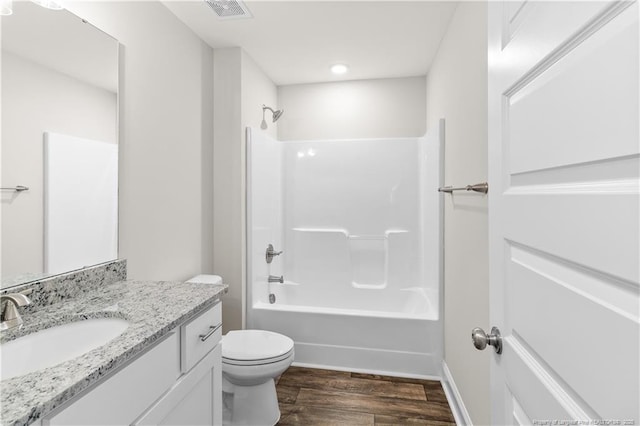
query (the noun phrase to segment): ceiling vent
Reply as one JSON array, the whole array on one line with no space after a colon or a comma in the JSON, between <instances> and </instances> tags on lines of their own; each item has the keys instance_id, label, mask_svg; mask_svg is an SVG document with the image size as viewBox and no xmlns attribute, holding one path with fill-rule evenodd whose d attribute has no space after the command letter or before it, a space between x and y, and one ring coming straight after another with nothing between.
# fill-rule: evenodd
<instances>
[{"instance_id":1,"label":"ceiling vent","mask_svg":"<svg viewBox=\"0 0 640 426\"><path fill-rule=\"evenodd\" d=\"M220 19L238 19L251 18L252 15L245 4L240 0L204 0L210 6Z\"/></svg>"}]
</instances>

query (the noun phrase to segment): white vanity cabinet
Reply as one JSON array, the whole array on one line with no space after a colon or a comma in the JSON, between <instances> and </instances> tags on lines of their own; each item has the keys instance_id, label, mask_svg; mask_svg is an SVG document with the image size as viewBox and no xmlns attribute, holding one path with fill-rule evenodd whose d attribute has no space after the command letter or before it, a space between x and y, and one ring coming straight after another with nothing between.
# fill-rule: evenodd
<instances>
[{"instance_id":1,"label":"white vanity cabinet","mask_svg":"<svg viewBox=\"0 0 640 426\"><path fill-rule=\"evenodd\" d=\"M221 318L220 303L208 311L180 327L181 342L180 347L180 366L182 374L170 390L165 394L136 421L134 425L218 425L222 423L221 352Z\"/></svg>"},{"instance_id":2,"label":"white vanity cabinet","mask_svg":"<svg viewBox=\"0 0 640 426\"><path fill-rule=\"evenodd\" d=\"M176 425L222 425L221 356L221 302L217 304L175 329L159 343L138 356L127 365L70 404L43 419L43 425Z\"/></svg>"}]
</instances>

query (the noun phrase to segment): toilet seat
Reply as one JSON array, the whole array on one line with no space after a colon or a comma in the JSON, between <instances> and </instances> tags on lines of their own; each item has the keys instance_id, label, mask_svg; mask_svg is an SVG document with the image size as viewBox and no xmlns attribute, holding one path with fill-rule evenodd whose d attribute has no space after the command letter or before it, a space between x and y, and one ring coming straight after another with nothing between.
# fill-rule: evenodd
<instances>
[{"instance_id":1,"label":"toilet seat","mask_svg":"<svg viewBox=\"0 0 640 426\"><path fill-rule=\"evenodd\" d=\"M240 360L222 357L223 364L236 365L242 366L261 365L269 364L279 362L288 358L293 355L293 348L290 351L282 355L276 357L260 359L256 360Z\"/></svg>"},{"instance_id":2,"label":"toilet seat","mask_svg":"<svg viewBox=\"0 0 640 426\"><path fill-rule=\"evenodd\" d=\"M260 365L273 363L281 361L291 356L293 352L294 344L293 340L286 336L273 332L261 330L238 330L236 331L231 331L224 336L222 340L222 360L224 364L239 365Z\"/></svg>"}]
</instances>

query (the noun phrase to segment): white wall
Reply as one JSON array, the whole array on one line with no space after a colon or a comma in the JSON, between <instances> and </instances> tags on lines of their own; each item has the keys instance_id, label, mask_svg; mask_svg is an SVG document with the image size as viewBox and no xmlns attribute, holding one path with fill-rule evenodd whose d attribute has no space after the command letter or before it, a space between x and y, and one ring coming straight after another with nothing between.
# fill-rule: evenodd
<instances>
[{"instance_id":1,"label":"white wall","mask_svg":"<svg viewBox=\"0 0 640 426\"><path fill-rule=\"evenodd\" d=\"M211 175L213 159L211 155L211 108L213 97L211 80L212 50L160 3L152 2L67 2L64 6L120 41L123 47L121 68L119 198L119 256L128 259L129 277L135 279L168 280L182 280L199 273L213 272L210 247L213 243L211 207L213 194Z\"/></svg>"},{"instance_id":2,"label":"white wall","mask_svg":"<svg viewBox=\"0 0 640 426\"><path fill-rule=\"evenodd\" d=\"M214 269L216 274L221 275L229 287L229 291L223 300L223 323L225 331L244 328L246 301L246 257L245 249L246 233L245 227L246 219L246 154L245 127L250 126L259 129L262 118L262 104L277 107L277 88L248 55L239 48L214 49L214 52L214 223ZM275 136L277 130L277 124L269 123L268 135Z\"/></svg>"},{"instance_id":3,"label":"white wall","mask_svg":"<svg viewBox=\"0 0 640 426\"><path fill-rule=\"evenodd\" d=\"M445 348L444 357L466 407L474 424L490 424L489 377L489 351L480 352L474 349L469 338L471 329L477 326L489 329L488 230L487 197L476 194L445 195L445 245L444 290ZM439 118L446 118L445 143L445 183L457 186L487 181L487 79L486 4L482 2L462 2L458 6L427 78L427 127L437 126Z\"/></svg>"},{"instance_id":4,"label":"white wall","mask_svg":"<svg viewBox=\"0 0 640 426\"><path fill-rule=\"evenodd\" d=\"M29 187L29 191L21 193L2 192L2 244L5 248L2 253L2 272L4 278L24 273L43 272L43 181L43 132L52 132L111 143L117 142L117 103L116 94L81 81L10 53L3 51L2 56L2 178L3 186L23 185Z\"/></svg>"},{"instance_id":5,"label":"white wall","mask_svg":"<svg viewBox=\"0 0 640 426\"><path fill-rule=\"evenodd\" d=\"M242 51L241 95L242 119L242 123L243 127L253 127L273 138L277 138L278 130L283 121L272 123L272 117L270 111L265 111L265 117L268 127L265 131L259 128L262 120L262 105L264 104L275 109L282 108L279 104L278 91L277 87L265 73L261 70L257 64L246 52ZM243 150L247 145L243 144Z\"/></svg>"},{"instance_id":6,"label":"white wall","mask_svg":"<svg viewBox=\"0 0 640 426\"><path fill-rule=\"evenodd\" d=\"M278 136L280 140L334 139L363 138L411 137L425 135L426 124L425 77L413 77L409 78L398 78L348 81L325 83L278 86L279 107L286 111L280 121Z\"/></svg>"}]
</instances>

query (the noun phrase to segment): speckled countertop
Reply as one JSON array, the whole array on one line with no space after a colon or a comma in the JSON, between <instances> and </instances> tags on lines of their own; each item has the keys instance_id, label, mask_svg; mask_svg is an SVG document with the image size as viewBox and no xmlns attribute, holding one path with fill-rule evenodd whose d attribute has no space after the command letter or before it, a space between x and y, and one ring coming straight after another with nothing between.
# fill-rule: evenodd
<instances>
[{"instance_id":1,"label":"speckled countertop","mask_svg":"<svg viewBox=\"0 0 640 426\"><path fill-rule=\"evenodd\" d=\"M90 318L113 317L126 319L130 324L123 333L108 343L77 358L36 372L0 381L1 424L6 425L23 425L30 424L71 398L146 349L150 344L167 334L171 330L214 303L227 291L228 286L175 282L121 281L98 288L70 300L42 307L23 316L24 325L20 330L3 332L0 338L2 342L57 325Z\"/></svg>"}]
</instances>

